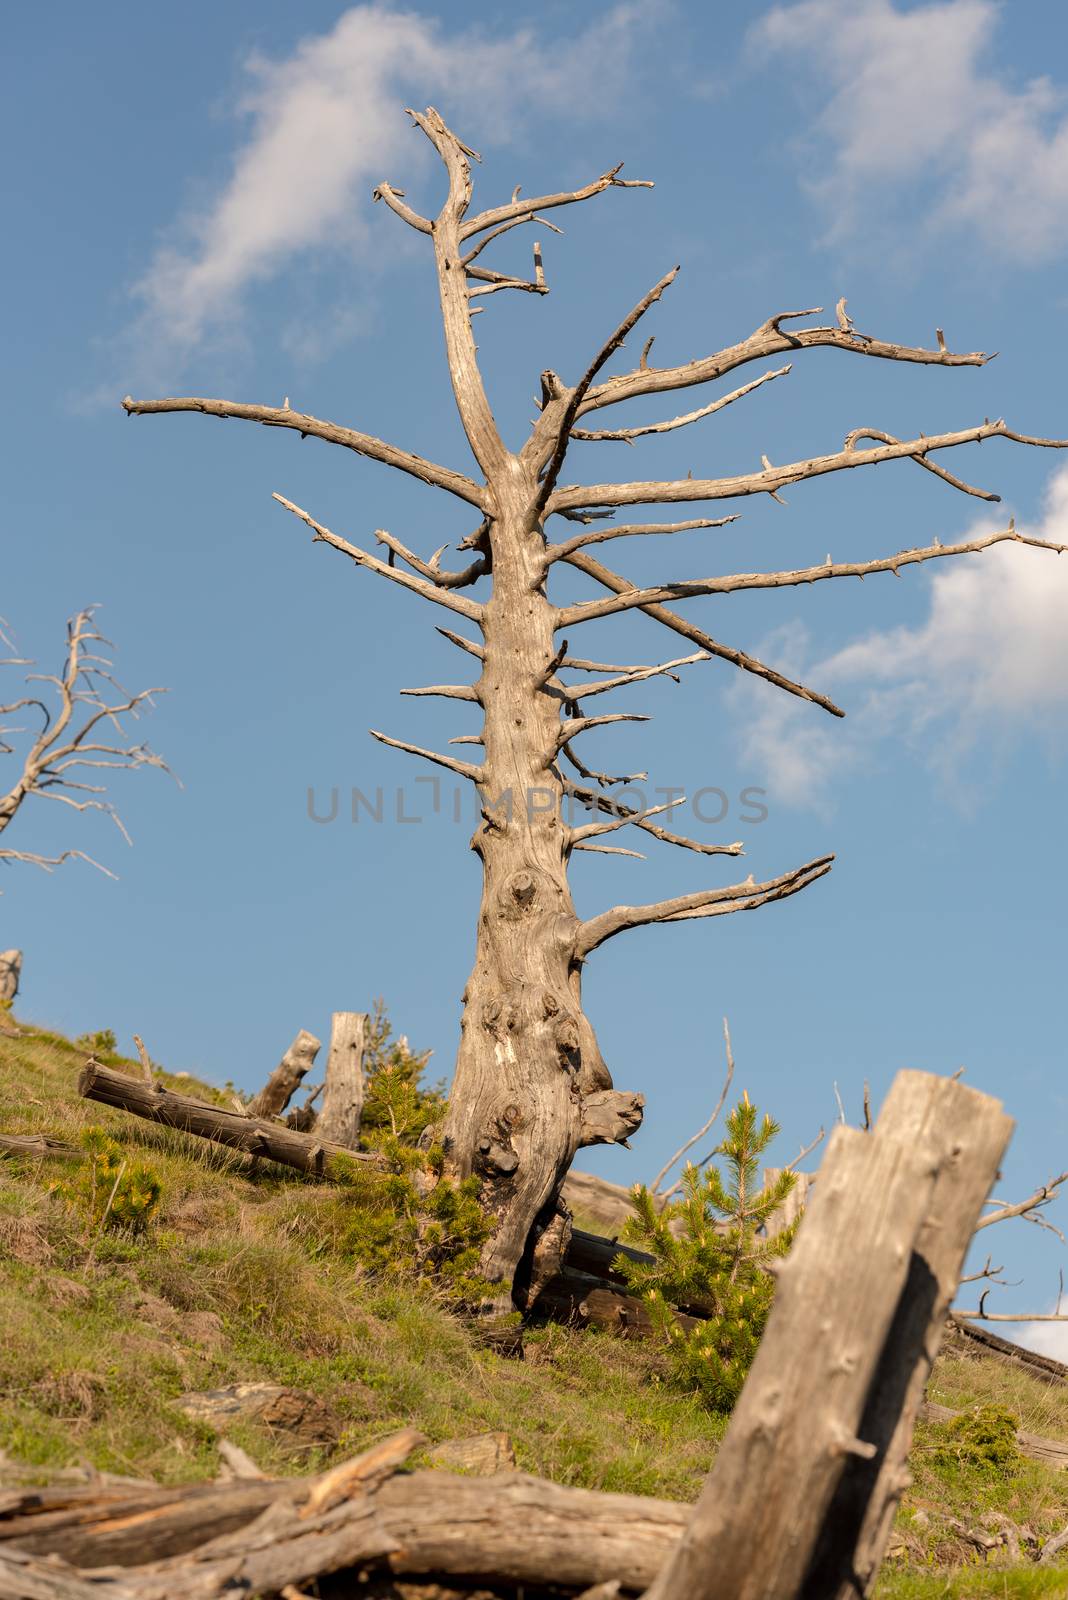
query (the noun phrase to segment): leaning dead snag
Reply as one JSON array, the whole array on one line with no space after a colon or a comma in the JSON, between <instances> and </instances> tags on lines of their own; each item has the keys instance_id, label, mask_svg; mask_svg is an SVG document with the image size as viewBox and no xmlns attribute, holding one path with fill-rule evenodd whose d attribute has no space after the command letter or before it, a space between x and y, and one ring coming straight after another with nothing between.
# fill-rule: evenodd
<instances>
[{"instance_id":1,"label":"leaning dead snag","mask_svg":"<svg viewBox=\"0 0 1068 1600\"><path fill-rule=\"evenodd\" d=\"M265 1086L249 1105L249 1115L268 1118L281 1115L314 1062L322 1042L307 1030L301 1029L287 1050L281 1061L271 1074Z\"/></svg>"},{"instance_id":2,"label":"leaning dead snag","mask_svg":"<svg viewBox=\"0 0 1068 1600\"><path fill-rule=\"evenodd\" d=\"M544 296L548 288L538 243L529 279L488 268L483 251L504 233L531 224L554 228L544 214L618 189L650 186L611 170L578 189L509 202L472 214L471 150L431 110L409 113L441 158L449 188L436 218L423 216L388 182L375 195L432 248L451 385L474 464L469 473L431 461L370 434L291 409L196 397L123 401L127 414L186 412L246 420L322 440L415 477L473 509L477 523L460 544L470 559L451 570L382 529L375 535L382 557L356 544L280 493L275 498L322 542L363 569L468 622L479 638L442 627L441 633L478 664L478 680L404 690L480 706L482 731L451 742L482 750L474 760L375 731L382 743L433 763L474 786L482 815L472 842L483 868L483 894L453 1087L442 1135L448 1176L478 1175L497 1223L481 1262L503 1308L521 1262L528 1285L543 1281L566 1248L566 1227L557 1224L562 1182L576 1153L587 1141L625 1139L638 1123L641 1097L616 1091L581 1002L584 961L607 940L633 928L749 911L796 894L830 871L831 856L728 885L705 874L691 893L578 918L567 879L573 851L628 854L623 829L709 858L741 854L741 844L698 841L653 820L653 811L627 806L609 792L623 780L585 765L578 741L590 730L640 720L624 712L588 713L589 701L708 659L723 661L837 717L841 707L676 613L673 601L745 591L876 575L1006 542L1030 543L1012 526L955 545L932 542L872 560L801 565L789 571L706 576L639 586L589 553L590 547L627 538L697 534L703 539L734 515L613 523L620 508L774 498L806 480L898 460L911 462L960 492L989 501L997 496L949 472L934 456L965 444L1000 438L1056 449L1068 442L1021 435L1001 421L905 439L871 427L854 429L837 451L719 478L567 482L573 444L595 450L693 426L785 377L805 350L825 347L856 356L942 367L983 366L986 354L904 346L858 332L839 301L833 322L805 324L820 311L777 312L735 345L677 366L654 367L648 339L636 367L610 371L623 343L673 284L675 267L642 296L590 359L576 361L577 382L543 371L536 422L518 451L502 439L482 379L472 325L473 302L509 289ZM606 615L638 611L697 647L695 653L659 664L602 666L573 654L560 633ZM776 362L712 400L642 426L600 426L597 414L625 402L704 386L765 362ZM586 575L601 596L558 607L549 594L559 564ZM573 801L592 815L581 824L571 815Z\"/></svg>"}]
</instances>

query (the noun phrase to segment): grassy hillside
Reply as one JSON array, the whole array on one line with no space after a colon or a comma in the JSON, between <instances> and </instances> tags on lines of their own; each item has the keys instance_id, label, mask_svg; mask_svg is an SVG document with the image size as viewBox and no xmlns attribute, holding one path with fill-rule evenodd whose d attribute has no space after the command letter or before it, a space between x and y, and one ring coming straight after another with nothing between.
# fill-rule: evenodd
<instances>
[{"instance_id":1,"label":"grassy hillside","mask_svg":"<svg viewBox=\"0 0 1068 1600\"><path fill-rule=\"evenodd\" d=\"M593 1332L551 1327L528 1330L525 1362L509 1360L482 1348L430 1288L358 1265L353 1249L354 1195L225 1152L200 1140L80 1101L75 1084L86 1050L57 1035L23 1026L20 1038L0 1038L0 1132L42 1132L77 1144L88 1127L102 1128L121 1145L125 1159L147 1164L162 1184L158 1213L142 1235L98 1225L86 1204L62 1193L79 1169L72 1162L0 1159L0 1478L21 1471L43 1480L77 1465L168 1482L214 1476L220 1471L219 1434L182 1408L181 1396L241 1382L283 1383L309 1397L311 1425L297 1430L263 1421L228 1420L224 1435L269 1472L315 1469L409 1423L435 1442L496 1430L510 1434L521 1469L571 1484L693 1500L724 1425L670 1386L656 1348ZM882 1600L1068 1595L1068 1568L1011 1567L1004 1550L981 1556L964 1532L1000 1516L1039 1542L1068 1524L1068 1475L1022 1459L992 1469L956 1449L943 1427L921 1422L913 1454L914 1482L899 1515L895 1554L879 1589ZM953 1352L940 1360L928 1398L959 1410L997 1403L1031 1433L1068 1441L1068 1387L985 1355ZM168 1086L211 1099L219 1090L162 1074Z\"/></svg>"}]
</instances>

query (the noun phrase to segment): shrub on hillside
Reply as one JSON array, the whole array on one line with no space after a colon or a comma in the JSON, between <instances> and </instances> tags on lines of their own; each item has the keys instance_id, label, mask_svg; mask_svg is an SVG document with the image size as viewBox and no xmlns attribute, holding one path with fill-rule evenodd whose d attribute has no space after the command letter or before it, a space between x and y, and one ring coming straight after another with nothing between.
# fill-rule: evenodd
<instances>
[{"instance_id":1,"label":"shrub on hillside","mask_svg":"<svg viewBox=\"0 0 1068 1600\"><path fill-rule=\"evenodd\" d=\"M136 1233L143 1232L158 1208L162 1190L158 1175L143 1162L131 1162L116 1143L98 1126L83 1130L81 1142L89 1153L89 1160L82 1163L73 1179L55 1182L49 1187L72 1207L85 1213L91 1227L121 1228Z\"/></svg>"},{"instance_id":2,"label":"shrub on hillside","mask_svg":"<svg viewBox=\"0 0 1068 1600\"><path fill-rule=\"evenodd\" d=\"M659 1209L649 1189L639 1185L632 1193L633 1216L624 1226L623 1237L655 1257L652 1263L638 1263L621 1254L613 1263L634 1293L641 1295L666 1347L676 1381L699 1394L713 1411L728 1412L736 1402L765 1327L774 1295L773 1262L787 1252L795 1234L797 1222L768 1240L765 1229L770 1216L783 1204L795 1184L794 1174L785 1171L765 1187L757 1185L758 1160L780 1129L773 1119L758 1112L746 1094L726 1119L726 1135L713 1154L723 1159L725 1172L711 1164L702 1170L688 1164L682 1176L682 1198ZM675 1307L702 1318L694 1328L681 1322Z\"/></svg>"},{"instance_id":3,"label":"shrub on hillside","mask_svg":"<svg viewBox=\"0 0 1068 1600\"><path fill-rule=\"evenodd\" d=\"M1004 1405L989 1403L963 1412L940 1428L941 1437L934 1453L939 1464L971 1466L1007 1475L1018 1471L1023 1460L1017 1441L1019 1418Z\"/></svg>"}]
</instances>

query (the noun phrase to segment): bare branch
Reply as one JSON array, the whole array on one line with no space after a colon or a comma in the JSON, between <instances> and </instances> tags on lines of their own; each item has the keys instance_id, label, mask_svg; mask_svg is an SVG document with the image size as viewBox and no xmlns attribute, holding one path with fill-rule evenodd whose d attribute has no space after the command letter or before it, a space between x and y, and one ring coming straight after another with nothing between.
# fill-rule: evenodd
<instances>
[{"instance_id":1,"label":"bare branch","mask_svg":"<svg viewBox=\"0 0 1068 1600\"><path fill-rule=\"evenodd\" d=\"M563 779L565 793L583 801L589 808L626 821L665 843L708 856L745 854L740 841L728 846L709 844L672 833L649 821L650 816L660 811L660 807L639 810L569 779Z\"/></svg>"},{"instance_id":2,"label":"bare branch","mask_svg":"<svg viewBox=\"0 0 1068 1600\"><path fill-rule=\"evenodd\" d=\"M663 422L630 428L591 431L571 428L571 438L587 441L617 441L631 443L637 438L649 435L670 432L714 414L759 388L768 382L791 371L791 363L780 368L768 371L760 377L701 408Z\"/></svg>"},{"instance_id":3,"label":"bare branch","mask_svg":"<svg viewBox=\"0 0 1068 1600\"><path fill-rule=\"evenodd\" d=\"M420 746L392 738L376 730L370 729L371 736L392 748L424 758L476 783L481 781L482 774L480 768L444 754L430 750Z\"/></svg>"},{"instance_id":4,"label":"bare branch","mask_svg":"<svg viewBox=\"0 0 1068 1600\"><path fill-rule=\"evenodd\" d=\"M130 416L177 412L194 412L222 418L235 418L295 430L303 437L315 437L351 450L357 454L395 468L431 485L445 490L484 511L487 507L486 491L466 475L438 465L369 435L283 407L279 408L215 399L188 397L136 401L128 395L121 404Z\"/></svg>"},{"instance_id":5,"label":"bare branch","mask_svg":"<svg viewBox=\"0 0 1068 1600\"><path fill-rule=\"evenodd\" d=\"M433 225L431 221L417 213L404 202L404 190L397 189L386 182L382 182L371 192L374 201L383 200L391 210L415 230L428 235L433 232Z\"/></svg>"},{"instance_id":6,"label":"bare branch","mask_svg":"<svg viewBox=\"0 0 1068 1600\"><path fill-rule=\"evenodd\" d=\"M756 885L751 876L746 882L719 889L704 890L641 906L617 906L581 924L575 936L575 958L581 961L607 940L622 931L654 923L672 922L753 909L793 895L830 871L834 856L829 854L763 883Z\"/></svg>"},{"instance_id":7,"label":"bare branch","mask_svg":"<svg viewBox=\"0 0 1068 1600\"><path fill-rule=\"evenodd\" d=\"M384 530L376 530L376 540L384 545L420 575L444 589L455 589L469 586L492 570L484 557L480 557L460 571L442 572L432 559L429 563L424 561L392 535ZM442 554L447 545L438 554Z\"/></svg>"},{"instance_id":8,"label":"bare branch","mask_svg":"<svg viewBox=\"0 0 1068 1600\"><path fill-rule=\"evenodd\" d=\"M670 534L698 529L721 527L738 520L738 513L719 518L713 519L693 519L674 523L634 524L604 527L578 535L565 543L547 544L545 555L546 568L554 562L561 560L569 560L573 553L589 545L624 537Z\"/></svg>"},{"instance_id":9,"label":"bare branch","mask_svg":"<svg viewBox=\"0 0 1068 1600\"><path fill-rule=\"evenodd\" d=\"M836 717L844 717L844 711L828 698L788 678L745 652L722 644L687 619L660 605L643 605L639 608L647 615L711 654L797 697L817 705ZM617 594L632 592L632 584L586 553L576 552L566 558L568 562Z\"/></svg>"},{"instance_id":10,"label":"bare branch","mask_svg":"<svg viewBox=\"0 0 1068 1600\"><path fill-rule=\"evenodd\" d=\"M650 1187L651 1194L656 1195L665 1177L677 1163L711 1128L718 1118L725 1103L735 1071L735 1067L727 1018L723 1018L723 1026L727 1064L726 1077L719 1097L711 1115L696 1133L681 1146L661 1169ZM682 1185L677 1183L667 1194L673 1194ZM703 1166L708 1163L703 1161L698 1165Z\"/></svg>"},{"instance_id":11,"label":"bare branch","mask_svg":"<svg viewBox=\"0 0 1068 1600\"><path fill-rule=\"evenodd\" d=\"M712 659L708 652L702 651L655 666L637 667L616 677L575 686L561 684L561 692L569 703L575 704L586 698L643 681L650 678L663 675L671 676L675 682L679 682L674 669ZM562 666L574 666L574 663L565 661Z\"/></svg>"},{"instance_id":12,"label":"bare branch","mask_svg":"<svg viewBox=\"0 0 1068 1600\"><path fill-rule=\"evenodd\" d=\"M475 154L455 136L432 106L423 113L407 112L434 146L450 179L448 195L432 230L449 370L456 406L474 457L487 477L504 467L509 456L495 423L479 370L461 244L472 230L461 227L472 193L469 158ZM484 510L491 509L483 494L478 502Z\"/></svg>"},{"instance_id":13,"label":"bare branch","mask_svg":"<svg viewBox=\"0 0 1068 1600\"><path fill-rule=\"evenodd\" d=\"M548 512L581 507L610 507L647 503L663 503L740 497L761 493L775 493L793 484L838 471L879 464L890 460L925 456L930 452L999 437L1034 446L1055 449L1068 448L1068 440L1055 440L1023 435L1010 430L1001 419L955 432L878 445L866 450L851 448L778 467L767 465L762 472L717 479L688 478L674 481L650 481L565 487L549 497Z\"/></svg>"},{"instance_id":14,"label":"bare branch","mask_svg":"<svg viewBox=\"0 0 1068 1600\"><path fill-rule=\"evenodd\" d=\"M1031 1214L1049 1203L1068 1180L1068 1172L1064 1172L1037 1189L1023 1201L1013 1204L990 1202L998 1208L981 1218L977 1225L977 1231L999 1222L1018 1217L1028 1217L1031 1221Z\"/></svg>"},{"instance_id":15,"label":"bare branch","mask_svg":"<svg viewBox=\"0 0 1068 1600\"><path fill-rule=\"evenodd\" d=\"M576 850L609 855L614 855L630 857L637 859L647 859L644 855L640 852L621 847L616 847L580 842L571 847Z\"/></svg>"},{"instance_id":16,"label":"bare branch","mask_svg":"<svg viewBox=\"0 0 1068 1600\"><path fill-rule=\"evenodd\" d=\"M398 692L402 695L411 697L435 696L478 703L479 697L472 685L432 685L423 687L402 689Z\"/></svg>"},{"instance_id":17,"label":"bare branch","mask_svg":"<svg viewBox=\"0 0 1068 1600\"><path fill-rule=\"evenodd\" d=\"M821 1126L816 1135L810 1143L802 1147L797 1156L782 1170L788 1173L794 1172L800 1165L802 1161L816 1149L825 1137L825 1129Z\"/></svg>"},{"instance_id":18,"label":"bare branch","mask_svg":"<svg viewBox=\"0 0 1068 1600\"><path fill-rule=\"evenodd\" d=\"M433 602L477 621L481 621L483 610L482 606L461 596L454 595L433 583L390 566L332 532L313 518L308 513L276 491L271 497L313 530L316 542L323 542L347 555L357 564Z\"/></svg>"},{"instance_id":19,"label":"bare branch","mask_svg":"<svg viewBox=\"0 0 1068 1600\"><path fill-rule=\"evenodd\" d=\"M1013 542L1064 554L1068 547L1021 535L1011 522L1009 528L954 545L935 544L899 552L892 556L861 563L827 563L807 568L770 573L735 574L723 577L680 581L567 607L558 613L557 628L568 628L590 620L650 604L702 595L799 585L843 577L863 578L869 575L889 571L897 575L899 568L921 563L928 560L979 552L999 543Z\"/></svg>"},{"instance_id":20,"label":"bare branch","mask_svg":"<svg viewBox=\"0 0 1068 1600\"><path fill-rule=\"evenodd\" d=\"M1005 1282L999 1275L1004 1271L1003 1266L992 1266L992 1257L989 1253L983 1266L978 1272L961 1276L958 1282L962 1285L974 1282L988 1280L1003 1286Z\"/></svg>"},{"instance_id":21,"label":"bare branch","mask_svg":"<svg viewBox=\"0 0 1068 1600\"><path fill-rule=\"evenodd\" d=\"M437 627L436 631L463 651L481 660L484 659L485 652L482 646L461 636L450 630L442 627Z\"/></svg>"},{"instance_id":22,"label":"bare branch","mask_svg":"<svg viewBox=\"0 0 1068 1600\"><path fill-rule=\"evenodd\" d=\"M599 716L574 718L564 721L561 725L557 735L557 751L578 735L596 727L623 722L646 722L650 720L648 716L641 714L611 713Z\"/></svg>"},{"instance_id":23,"label":"bare branch","mask_svg":"<svg viewBox=\"0 0 1068 1600\"><path fill-rule=\"evenodd\" d=\"M619 784L626 784L648 780L648 773L644 771L626 774L612 775L594 770L586 766L574 751L568 742L561 747L561 753L581 776L604 787L612 787Z\"/></svg>"},{"instance_id":24,"label":"bare branch","mask_svg":"<svg viewBox=\"0 0 1068 1600\"><path fill-rule=\"evenodd\" d=\"M466 268L466 274L483 282L483 287L466 290L469 299L487 295L503 290L512 289L543 295L549 293L549 289L544 279L539 248L536 244L535 266L536 278L532 281L478 268Z\"/></svg>"},{"instance_id":25,"label":"bare branch","mask_svg":"<svg viewBox=\"0 0 1068 1600\"><path fill-rule=\"evenodd\" d=\"M632 814L624 808L620 815L605 823L589 823L570 831L569 839L574 844L614 832L621 828L632 824L636 818L646 818L664 813L685 803L685 796L674 799Z\"/></svg>"},{"instance_id":26,"label":"bare branch","mask_svg":"<svg viewBox=\"0 0 1068 1600\"><path fill-rule=\"evenodd\" d=\"M653 182L646 180L625 180L618 177L623 164L621 164L578 190L547 195L525 200L514 197L511 203L482 212L463 224L460 234L462 241L490 229L498 229L501 223L513 224L532 217L537 212L584 201L610 188L653 188Z\"/></svg>"},{"instance_id":27,"label":"bare branch","mask_svg":"<svg viewBox=\"0 0 1068 1600\"><path fill-rule=\"evenodd\" d=\"M942 348L932 350L879 340L836 325L783 331L783 321L819 314L822 308L816 307L800 311L779 313L769 318L747 338L708 357L673 367L656 369L644 364L632 372L610 378L587 396L581 414L639 396L690 387L713 381L745 364L786 352L818 347L830 347L880 359L946 366L983 366L991 357L982 352L955 353Z\"/></svg>"},{"instance_id":28,"label":"bare branch","mask_svg":"<svg viewBox=\"0 0 1068 1600\"><path fill-rule=\"evenodd\" d=\"M929 460L922 453L909 457L922 467L964 493L991 502L999 502L1001 497L995 493L981 489L952 474L936 463ZM847 436L844 445L845 450L854 449L859 439L871 439L888 444L901 444L897 437L884 431L867 428L852 430Z\"/></svg>"},{"instance_id":29,"label":"bare branch","mask_svg":"<svg viewBox=\"0 0 1068 1600\"><path fill-rule=\"evenodd\" d=\"M680 269L677 265L659 280L630 311L596 355L574 389L570 391L560 417L552 419L551 454L539 485L533 508L532 515L539 520L553 493L568 447L571 430L582 401L597 374L624 341L627 335L642 317L661 297L674 280ZM538 427L532 437L540 450L544 448ZM547 410L544 420L551 416Z\"/></svg>"},{"instance_id":30,"label":"bare branch","mask_svg":"<svg viewBox=\"0 0 1068 1600\"><path fill-rule=\"evenodd\" d=\"M535 222L561 236L564 230L543 217L532 214L515 217L490 232L462 257L462 264L466 269L491 242L514 227L528 223Z\"/></svg>"}]
</instances>

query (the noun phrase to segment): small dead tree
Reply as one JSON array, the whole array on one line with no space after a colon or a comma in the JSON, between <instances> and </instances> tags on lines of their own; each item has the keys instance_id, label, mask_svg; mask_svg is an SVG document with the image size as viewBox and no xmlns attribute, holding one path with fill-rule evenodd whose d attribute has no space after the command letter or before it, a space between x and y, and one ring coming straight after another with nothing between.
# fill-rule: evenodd
<instances>
[{"instance_id":1,"label":"small dead tree","mask_svg":"<svg viewBox=\"0 0 1068 1600\"><path fill-rule=\"evenodd\" d=\"M128 742L123 719L135 719L165 689L153 688L130 694L115 680L107 650L113 648L95 624L96 607L87 607L67 622L67 654L60 674L30 673L24 679L30 691L0 706L0 756L22 757L18 777L0 797L0 863L23 862L49 870L72 858L87 861L111 878L116 875L80 849L68 849L53 857L8 847L3 836L27 798L55 800L79 812L96 811L109 815L128 844L132 842L116 809L106 797L106 784L90 780L102 770L127 770L147 766L168 770L164 761L145 744ZM24 716L40 720L37 732L8 720ZM9 656L0 666L28 666L31 662Z\"/></svg>"},{"instance_id":2,"label":"small dead tree","mask_svg":"<svg viewBox=\"0 0 1068 1600\"><path fill-rule=\"evenodd\" d=\"M674 267L638 301L573 382L543 371L536 422L518 451L501 438L480 372L471 318L497 292L547 293L540 245L534 244L533 277L523 278L485 266L484 249L517 227L534 222L559 232L542 214L617 189L651 187L612 169L576 190L509 201L472 215L471 151L432 109L409 113L444 163L449 188L437 217L422 216L387 182L375 196L432 246L452 392L478 471L473 474L432 462L375 436L292 409L197 397L123 401L128 415L181 412L247 420L327 441L440 489L472 509L478 522L459 547L471 552L470 564L452 571L380 529L384 560L349 541L280 494L274 497L322 542L362 567L467 621L480 637L439 630L477 665L478 679L404 691L479 705L483 714L481 733L451 742L482 747L481 764L374 732L385 744L428 760L474 785L482 814L471 845L482 861L484 886L453 1087L443 1132L449 1174L482 1176L484 1198L499 1220L482 1260L485 1276L500 1283L502 1306L528 1244L550 1255L566 1248L568 1219L557 1207L561 1184L577 1150L588 1143L625 1140L641 1121L641 1096L616 1091L581 1002L583 964L608 940L633 928L746 911L792 896L830 871L832 857L822 856L758 882L717 883L647 905L618 905L585 920L575 913L567 867L574 851L631 854L609 838L624 827L706 858L740 855L741 843L706 843L671 831L653 818L679 801L641 811L606 792L623 780L589 770L575 749L579 736L597 727L643 719L622 712L590 713L587 701L713 656L837 717L844 714L829 698L714 637L670 608L679 599L869 576L1009 542L1041 544L1008 527L954 544L931 543L865 562L824 562L787 571L734 573L640 587L591 555L591 547L614 540L716 528L732 516L613 524L619 508L773 497L805 479L909 459L956 489L989 502L999 497L954 475L933 459L938 451L996 437L1058 449L1068 442L1023 436L998 419L955 431L902 439L877 429L857 428L831 453L720 478L689 476L673 481L565 482L561 475L573 443L633 442L699 422L791 371L775 366L696 409L644 426L591 427L597 413L634 399L702 387L756 363L821 347L866 357L944 367L983 366L986 354L951 352L938 329L936 349L907 347L860 333L840 300L832 322L796 326L820 311L779 312L729 348L673 366L652 366L649 339L631 369L605 376L611 359L676 278ZM627 611L644 613L687 641L692 653L659 665L608 666L572 654L565 636L586 622ZM560 607L549 595L549 580L562 566L592 578L602 596ZM590 811L590 820L575 824L575 803ZM556 536L560 519L574 531Z\"/></svg>"}]
</instances>

